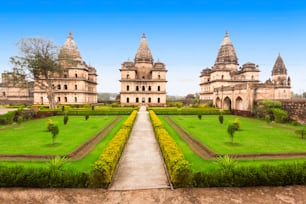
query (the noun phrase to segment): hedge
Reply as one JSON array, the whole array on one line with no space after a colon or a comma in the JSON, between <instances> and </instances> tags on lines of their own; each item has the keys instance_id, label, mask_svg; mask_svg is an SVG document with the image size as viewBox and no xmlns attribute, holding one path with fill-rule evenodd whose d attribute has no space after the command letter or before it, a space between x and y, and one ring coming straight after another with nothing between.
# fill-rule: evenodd
<instances>
[{"instance_id":1,"label":"hedge","mask_svg":"<svg viewBox=\"0 0 306 204\"><path fill-rule=\"evenodd\" d=\"M155 111L149 110L151 120L154 128L155 134L159 143L170 177L171 181L174 187L182 187L187 186L191 184L191 173L190 166L189 162L185 159L183 155L180 151L175 142L164 128L161 122L154 112Z\"/></svg>"},{"instance_id":2,"label":"hedge","mask_svg":"<svg viewBox=\"0 0 306 204\"><path fill-rule=\"evenodd\" d=\"M208 172L198 172L193 175L193 187L236 187L259 186L274 186L297 185L306 185L306 162L302 163L296 163L286 164L286 163L275 165L266 164L259 166L250 166L238 167L228 170L224 171L220 170L221 169Z\"/></svg>"},{"instance_id":3,"label":"hedge","mask_svg":"<svg viewBox=\"0 0 306 204\"><path fill-rule=\"evenodd\" d=\"M215 108L150 108L150 110L152 110L158 115L218 115L220 114L220 110ZM224 109L223 114L229 114L229 111Z\"/></svg>"},{"instance_id":4,"label":"hedge","mask_svg":"<svg viewBox=\"0 0 306 204\"><path fill-rule=\"evenodd\" d=\"M100 156L99 160L94 163L92 172L92 180L91 184L95 187L107 187L110 183L112 179L115 169L120 157L126 143L130 134L134 122L137 115L137 111L135 109L124 123L122 127L117 133L104 150Z\"/></svg>"},{"instance_id":5,"label":"hedge","mask_svg":"<svg viewBox=\"0 0 306 204\"><path fill-rule=\"evenodd\" d=\"M10 111L5 114L1 115L0 116L0 124L3 125L12 124L14 121L15 116L17 111Z\"/></svg>"},{"instance_id":6,"label":"hedge","mask_svg":"<svg viewBox=\"0 0 306 204\"><path fill-rule=\"evenodd\" d=\"M89 174L76 171L72 169L64 169L56 172L56 173L52 172L47 168L26 168L22 166L0 166L0 187L21 187L44 188L48 188L52 187L63 188L67 187L74 188L85 188L89 186L90 176Z\"/></svg>"}]
</instances>

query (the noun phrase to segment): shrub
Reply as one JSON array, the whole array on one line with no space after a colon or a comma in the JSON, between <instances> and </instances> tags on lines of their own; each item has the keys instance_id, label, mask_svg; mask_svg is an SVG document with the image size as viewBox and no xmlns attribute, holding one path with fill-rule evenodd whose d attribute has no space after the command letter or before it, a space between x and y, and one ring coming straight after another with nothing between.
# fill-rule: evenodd
<instances>
[{"instance_id":1,"label":"shrub","mask_svg":"<svg viewBox=\"0 0 306 204\"><path fill-rule=\"evenodd\" d=\"M220 125L221 124L223 124L224 118L224 117L221 113L218 117Z\"/></svg>"},{"instance_id":2,"label":"shrub","mask_svg":"<svg viewBox=\"0 0 306 204\"><path fill-rule=\"evenodd\" d=\"M264 118L267 123L270 123L271 122L271 118L270 115L266 115L265 118Z\"/></svg>"},{"instance_id":3,"label":"shrub","mask_svg":"<svg viewBox=\"0 0 306 204\"><path fill-rule=\"evenodd\" d=\"M235 119L231 121L231 124L235 126L237 131L238 130L240 129L240 119L239 118L235 118Z\"/></svg>"},{"instance_id":4,"label":"shrub","mask_svg":"<svg viewBox=\"0 0 306 204\"><path fill-rule=\"evenodd\" d=\"M262 100L264 101L260 101L257 106L255 111L257 116L258 117L264 119L266 115L272 115L272 109L275 108L281 108L282 104L280 101L266 100Z\"/></svg>"},{"instance_id":5,"label":"shrub","mask_svg":"<svg viewBox=\"0 0 306 204\"><path fill-rule=\"evenodd\" d=\"M158 141L165 161L170 177L172 183L175 187L179 187L188 186L191 184L191 173L190 166L189 162L185 159L183 155L180 151L175 142L168 133L163 127L162 124L159 119L153 111L149 111L150 117L154 128L155 134L156 137Z\"/></svg>"},{"instance_id":6,"label":"shrub","mask_svg":"<svg viewBox=\"0 0 306 204\"><path fill-rule=\"evenodd\" d=\"M225 171L229 171L234 169L236 167L237 161L232 158L228 155L223 155L225 156L219 156L216 160L216 161L219 165L221 169L221 170Z\"/></svg>"},{"instance_id":7,"label":"shrub","mask_svg":"<svg viewBox=\"0 0 306 204\"><path fill-rule=\"evenodd\" d=\"M18 116L17 121L18 124L21 124L23 120L23 117L22 116Z\"/></svg>"},{"instance_id":8,"label":"shrub","mask_svg":"<svg viewBox=\"0 0 306 204\"><path fill-rule=\"evenodd\" d=\"M51 130L50 130L52 137L52 144L54 145L55 144L55 140L59 132L59 128L57 124L55 124L51 126Z\"/></svg>"},{"instance_id":9,"label":"shrub","mask_svg":"<svg viewBox=\"0 0 306 204\"><path fill-rule=\"evenodd\" d=\"M84 188L88 187L89 181L89 174L76 171L75 169L62 169L55 174L51 174L49 168L40 167L38 168L26 168L22 166L0 166L0 187L13 187L50 188L54 187L63 188Z\"/></svg>"},{"instance_id":10,"label":"shrub","mask_svg":"<svg viewBox=\"0 0 306 204\"><path fill-rule=\"evenodd\" d=\"M0 116L0 124L6 125L8 124L12 124L14 121L15 116L16 112L17 111L10 111L5 114L1 115Z\"/></svg>"},{"instance_id":11,"label":"shrub","mask_svg":"<svg viewBox=\"0 0 306 204\"><path fill-rule=\"evenodd\" d=\"M69 119L68 115L65 115L64 118L64 125L66 125L67 124Z\"/></svg>"},{"instance_id":12,"label":"shrub","mask_svg":"<svg viewBox=\"0 0 306 204\"><path fill-rule=\"evenodd\" d=\"M89 114L86 114L85 116L85 120L88 120L89 118Z\"/></svg>"},{"instance_id":13,"label":"shrub","mask_svg":"<svg viewBox=\"0 0 306 204\"><path fill-rule=\"evenodd\" d=\"M132 112L132 113L127 119L124 123L122 127L116 134L114 137L109 143L100 156L100 157L93 165L93 169L91 173L91 186L96 187L107 187L111 181L114 172L126 142L128 138L134 122L137 115L137 111L136 110Z\"/></svg>"},{"instance_id":14,"label":"shrub","mask_svg":"<svg viewBox=\"0 0 306 204\"><path fill-rule=\"evenodd\" d=\"M55 122L51 119L49 119L47 125L47 131L50 132L51 132L52 129L55 124Z\"/></svg>"},{"instance_id":15,"label":"shrub","mask_svg":"<svg viewBox=\"0 0 306 204\"><path fill-rule=\"evenodd\" d=\"M233 144L233 140L235 131L237 131L237 126L234 124L229 124L227 130L228 134L229 134L231 139L231 143Z\"/></svg>"},{"instance_id":16,"label":"shrub","mask_svg":"<svg viewBox=\"0 0 306 204\"><path fill-rule=\"evenodd\" d=\"M274 108L272 109L273 115L274 117L276 122L281 123L285 122L286 119L288 119L288 113L286 111L279 108Z\"/></svg>"},{"instance_id":17,"label":"shrub","mask_svg":"<svg viewBox=\"0 0 306 204\"><path fill-rule=\"evenodd\" d=\"M200 120L202 119L202 115L199 114L198 117L199 121Z\"/></svg>"}]
</instances>

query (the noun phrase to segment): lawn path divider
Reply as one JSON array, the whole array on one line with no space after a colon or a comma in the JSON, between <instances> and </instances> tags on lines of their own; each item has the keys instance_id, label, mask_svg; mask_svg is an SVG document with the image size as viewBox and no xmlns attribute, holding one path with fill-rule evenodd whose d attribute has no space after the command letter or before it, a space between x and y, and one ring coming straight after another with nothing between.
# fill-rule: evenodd
<instances>
[{"instance_id":1,"label":"lawn path divider","mask_svg":"<svg viewBox=\"0 0 306 204\"><path fill-rule=\"evenodd\" d=\"M157 116L154 111L150 110L149 113L156 137L160 146L170 177L172 183L174 187L185 187L191 185L192 178L191 169L190 163L185 159L182 153L175 142L169 134L164 128L162 123Z\"/></svg>"},{"instance_id":2,"label":"lawn path divider","mask_svg":"<svg viewBox=\"0 0 306 204\"><path fill-rule=\"evenodd\" d=\"M112 179L117 164L122 153L131 131L135 120L137 115L137 111L135 109L123 124L121 128L116 134L112 140L109 143L100 156L100 158L93 164L92 177L91 185L94 187L102 187L106 188L110 183Z\"/></svg>"}]
</instances>

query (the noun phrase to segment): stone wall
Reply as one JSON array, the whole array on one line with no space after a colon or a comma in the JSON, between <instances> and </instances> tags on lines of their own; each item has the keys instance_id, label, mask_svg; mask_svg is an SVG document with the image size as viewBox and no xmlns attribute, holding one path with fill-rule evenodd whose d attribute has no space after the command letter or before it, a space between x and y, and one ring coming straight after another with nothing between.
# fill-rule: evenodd
<instances>
[{"instance_id":1,"label":"stone wall","mask_svg":"<svg viewBox=\"0 0 306 204\"><path fill-rule=\"evenodd\" d=\"M306 99L291 99L293 100L288 100L282 101L283 107L283 109L287 111L289 114L290 118L304 124L306 124Z\"/></svg>"}]
</instances>

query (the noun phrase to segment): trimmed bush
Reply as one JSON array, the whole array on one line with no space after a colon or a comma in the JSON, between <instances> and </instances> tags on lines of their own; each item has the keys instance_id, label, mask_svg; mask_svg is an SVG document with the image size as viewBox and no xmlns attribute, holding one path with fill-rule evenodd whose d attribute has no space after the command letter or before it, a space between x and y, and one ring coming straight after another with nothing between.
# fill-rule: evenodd
<instances>
[{"instance_id":1,"label":"trimmed bush","mask_svg":"<svg viewBox=\"0 0 306 204\"><path fill-rule=\"evenodd\" d=\"M222 124L223 124L224 120L224 117L221 113L218 117L219 123Z\"/></svg>"},{"instance_id":2,"label":"trimmed bush","mask_svg":"<svg viewBox=\"0 0 306 204\"><path fill-rule=\"evenodd\" d=\"M11 124L14 122L15 114L16 116L16 111L10 111L5 114L1 115L0 116L0 124L4 125Z\"/></svg>"},{"instance_id":3,"label":"trimmed bush","mask_svg":"<svg viewBox=\"0 0 306 204\"><path fill-rule=\"evenodd\" d=\"M68 115L65 115L63 121L65 126L67 124L69 119Z\"/></svg>"},{"instance_id":4,"label":"trimmed bush","mask_svg":"<svg viewBox=\"0 0 306 204\"><path fill-rule=\"evenodd\" d=\"M156 115L218 115L220 112L220 110L216 108L207 107L205 108L151 108L149 109L154 111ZM229 112L228 111L224 111L225 114L229 114Z\"/></svg>"},{"instance_id":5,"label":"trimmed bush","mask_svg":"<svg viewBox=\"0 0 306 204\"><path fill-rule=\"evenodd\" d=\"M164 128L161 122L154 112L151 110L150 112L149 110L150 117L154 128L155 134L159 143L170 177L171 181L175 188L176 187L182 187L191 185L191 173L190 166L189 162L185 159L183 155L180 151L175 142Z\"/></svg>"},{"instance_id":6,"label":"trimmed bush","mask_svg":"<svg viewBox=\"0 0 306 204\"><path fill-rule=\"evenodd\" d=\"M288 118L288 113L286 111L279 108L273 108L272 111L274 118L276 122L281 123L285 122Z\"/></svg>"},{"instance_id":7,"label":"trimmed bush","mask_svg":"<svg viewBox=\"0 0 306 204\"><path fill-rule=\"evenodd\" d=\"M0 187L16 187L47 188L51 188L55 187L60 188L84 188L88 187L89 183L89 174L79 172L74 169L62 169L61 171L57 171L55 174L51 172L49 168L26 168L22 166L14 166L10 167L6 166L0 166Z\"/></svg>"},{"instance_id":8,"label":"trimmed bush","mask_svg":"<svg viewBox=\"0 0 306 204\"><path fill-rule=\"evenodd\" d=\"M111 181L117 164L121 155L134 123L135 119L137 115L137 111L133 111L132 113L127 119L124 123L122 127L117 133L104 150L100 156L99 160L94 163L92 172L91 173L91 186L96 187L107 187Z\"/></svg>"},{"instance_id":9,"label":"trimmed bush","mask_svg":"<svg viewBox=\"0 0 306 204\"><path fill-rule=\"evenodd\" d=\"M258 166L245 166L233 168L226 171L216 169L212 171L208 172L199 172L194 174L193 181L194 187L236 187L259 186L274 186L297 185L306 185L306 174L305 170L306 166L306 162L301 163L293 163L289 164L283 163L275 166L273 165L265 164Z\"/></svg>"}]
</instances>

